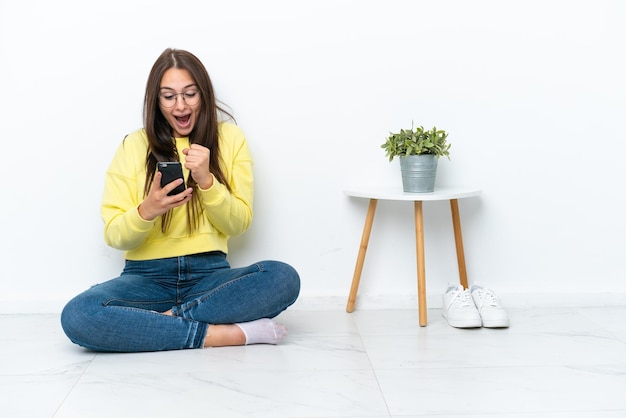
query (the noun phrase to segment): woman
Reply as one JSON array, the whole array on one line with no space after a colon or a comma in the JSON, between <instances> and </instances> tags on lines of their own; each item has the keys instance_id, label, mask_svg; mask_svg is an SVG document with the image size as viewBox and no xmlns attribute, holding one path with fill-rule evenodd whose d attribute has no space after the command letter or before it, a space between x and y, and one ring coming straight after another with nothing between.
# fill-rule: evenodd
<instances>
[{"instance_id":1,"label":"woman","mask_svg":"<svg viewBox=\"0 0 626 418\"><path fill-rule=\"evenodd\" d=\"M208 73L197 57L187 51L166 49L155 62L147 82L144 105L144 128L128 135L120 145L107 171L101 213L105 226L105 242L114 248L125 251L125 266L119 277L95 286L72 299L63 310L61 320L66 335L75 343L91 350L127 352L168 350L263 343L276 344L286 333L286 328L270 320L296 301L300 287L299 275L291 266L277 261L263 261L244 268L231 268L226 258L228 238L246 231L252 220L253 164L246 140L241 130L233 124L219 121L217 113L233 117L218 106ZM162 186L157 162L181 161L186 185L183 192L167 195L184 181L178 179Z\"/></svg>"}]
</instances>

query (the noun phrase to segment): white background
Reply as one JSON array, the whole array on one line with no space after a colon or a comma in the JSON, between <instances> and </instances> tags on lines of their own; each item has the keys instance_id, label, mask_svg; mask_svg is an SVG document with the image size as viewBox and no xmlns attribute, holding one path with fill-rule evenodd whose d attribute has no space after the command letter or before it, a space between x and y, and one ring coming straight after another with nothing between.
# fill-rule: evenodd
<instances>
[{"instance_id":1,"label":"white background","mask_svg":"<svg viewBox=\"0 0 626 418\"><path fill-rule=\"evenodd\" d=\"M440 159L437 186L471 185L482 188L482 196L459 201L469 279L492 287L512 303L623 303L626 298L626 268L623 260L625 223L624 117L626 113L626 6L620 1L361 0L269 1L69 1L0 0L0 56L1 190L0 312L58 312L69 298L93 284L119 274L123 254L104 245L99 208L105 169L123 136L141 126L144 88L152 64L166 46L190 50L205 63L220 99L230 107L247 136L255 159L256 191L254 224L246 234L231 240L231 263L235 266L270 257L291 263L301 273L302 291L297 306L343 308L350 285L367 205L366 200L346 197L342 188L354 184L400 186L399 161L388 162L380 146L388 133L416 124L448 130L452 160ZM414 306L416 298L414 230L411 203L380 201L360 287L358 307ZM447 283L458 280L449 208L446 202L425 203L426 267L429 302L436 306Z\"/></svg>"}]
</instances>

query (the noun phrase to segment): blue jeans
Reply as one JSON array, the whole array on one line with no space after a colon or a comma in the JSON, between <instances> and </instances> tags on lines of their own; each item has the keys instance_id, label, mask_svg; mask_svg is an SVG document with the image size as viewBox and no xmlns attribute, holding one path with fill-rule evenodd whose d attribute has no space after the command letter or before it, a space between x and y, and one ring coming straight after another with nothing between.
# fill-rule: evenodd
<instances>
[{"instance_id":1,"label":"blue jeans","mask_svg":"<svg viewBox=\"0 0 626 418\"><path fill-rule=\"evenodd\" d=\"M276 261L264 261L242 268L231 268L224 253L219 252L144 261L127 261L120 277L96 285L75 297L64 308L61 317L61 323L64 331L71 341L86 348L97 351L131 352L202 348L209 324L231 324L276 316L296 301L300 288L300 280L297 272L289 265ZM160 313L171 309L175 316L167 316Z\"/></svg>"}]
</instances>

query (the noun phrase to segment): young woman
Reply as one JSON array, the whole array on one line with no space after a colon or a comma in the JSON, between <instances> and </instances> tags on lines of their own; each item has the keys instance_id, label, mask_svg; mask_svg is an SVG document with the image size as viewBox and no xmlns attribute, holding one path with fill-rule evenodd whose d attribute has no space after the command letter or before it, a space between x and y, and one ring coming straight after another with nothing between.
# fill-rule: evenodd
<instances>
[{"instance_id":1,"label":"young woman","mask_svg":"<svg viewBox=\"0 0 626 418\"><path fill-rule=\"evenodd\" d=\"M125 352L168 350L263 343L276 344L286 333L286 329L272 319L296 301L300 287L299 275L290 265L276 261L264 261L242 268L231 268L226 258L228 238L247 231L252 219L253 183L253 163L243 132L233 124L221 121L220 116L233 117L219 107L206 69L197 57L187 51L166 49L154 64L147 82L144 105L144 128L128 135L119 146L107 171L101 213L105 226L105 242L114 248L125 251L125 266L119 277L97 285L72 299L65 307L60 318L63 328L71 341L90 350ZM163 185L157 162L181 161L184 177ZM186 184L182 192L169 195L180 184Z\"/></svg>"}]
</instances>

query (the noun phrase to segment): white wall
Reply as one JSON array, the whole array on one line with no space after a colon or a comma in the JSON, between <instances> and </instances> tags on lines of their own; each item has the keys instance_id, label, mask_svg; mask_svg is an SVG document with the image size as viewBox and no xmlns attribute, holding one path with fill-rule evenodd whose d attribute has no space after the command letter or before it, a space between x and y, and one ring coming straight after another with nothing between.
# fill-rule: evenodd
<instances>
[{"instance_id":1,"label":"white wall","mask_svg":"<svg viewBox=\"0 0 626 418\"><path fill-rule=\"evenodd\" d=\"M468 275L496 289L512 303L625 303L626 268L622 258L626 223L622 214L625 201L624 131L621 124L626 114L626 6L618 0L558 1L438 0L192 1L176 3L162 0L89 2L65 0L52 2L0 0L0 119L2 127L2 249L0 253L0 312L58 312L67 299L94 283L117 275L122 265L121 253L104 245L99 208L104 172L113 152L125 134L141 126L143 91L151 64L165 47L188 49L204 60L221 99L231 107L249 140L256 162L257 191L254 226L243 236L232 239L230 260L236 265L270 257L286 261L298 268L304 284L298 306L344 309L368 202L343 196L343 186L355 184L399 185L398 161L389 164L380 146L388 132L418 124L450 131L451 161L441 159L437 185L475 185L484 189L481 197L460 201ZM359 295L361 308L415 304L415 254L411 204L380 201ZM446 284L458 279L448 204L425 204L428 301L435 306Z\"/></svg>"}]
</instances>

